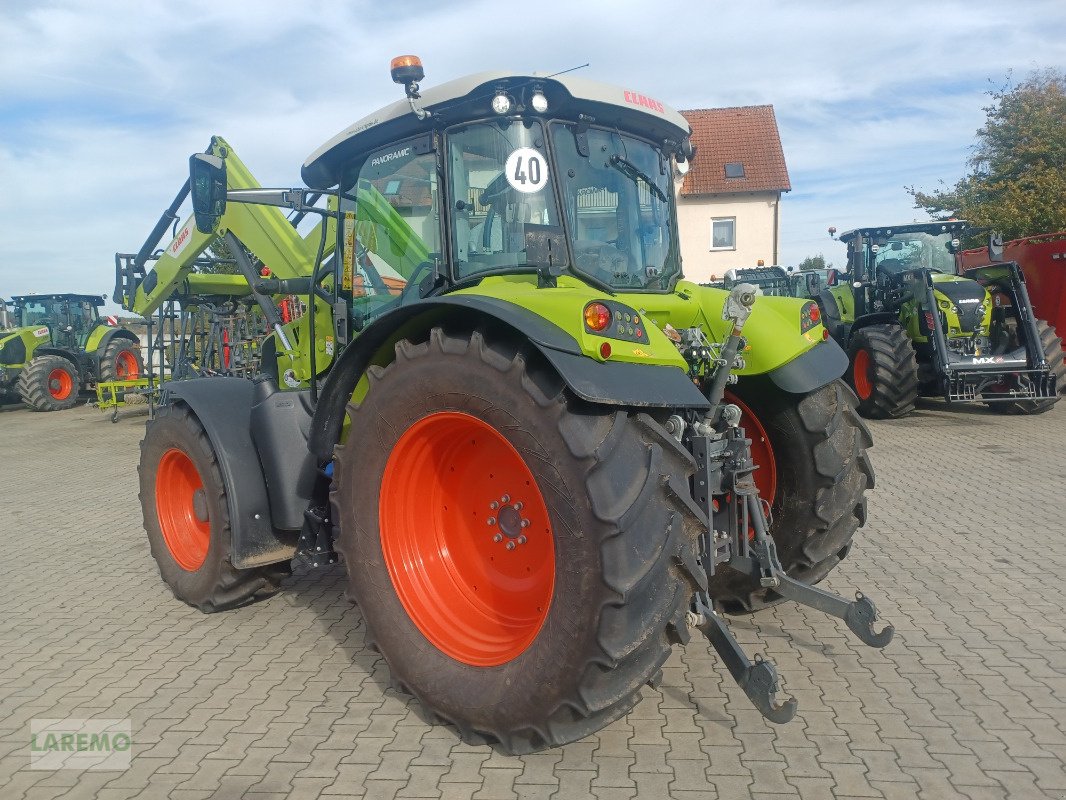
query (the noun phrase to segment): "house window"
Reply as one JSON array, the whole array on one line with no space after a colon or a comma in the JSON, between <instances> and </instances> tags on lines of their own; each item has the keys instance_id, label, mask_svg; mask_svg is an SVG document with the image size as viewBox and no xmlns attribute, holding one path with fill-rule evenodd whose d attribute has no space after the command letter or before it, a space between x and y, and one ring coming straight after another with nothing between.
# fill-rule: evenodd
<instances>
[{"instance_id":1,"label":"house window","mask_svg":"<svg viewBox=\"0 0 1066 800\"><path fill-rule=\"evenodd\" d=\"M725 177L729 179L737 179L745 177L745 173L744 164L741 162L730 162L724 164Z\"/></svg>"},{"instance_id":2,"label":"house window","mask_svg":"<svg viewBox=\"0 0 1066 800\"><path fill-rule=\"evenodd\" d=\"M735 217L730 217L726 218L712 218L711 223L711 250L735 250Z\"/></svg>"}]
</instances>

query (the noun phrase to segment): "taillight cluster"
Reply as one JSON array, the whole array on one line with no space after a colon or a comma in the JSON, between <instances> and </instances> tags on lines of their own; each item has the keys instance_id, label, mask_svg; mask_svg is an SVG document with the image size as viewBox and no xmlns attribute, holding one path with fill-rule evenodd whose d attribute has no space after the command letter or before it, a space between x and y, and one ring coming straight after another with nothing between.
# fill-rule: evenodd
<instances>
[{"instance_id":1,"label":"taillight cluster","mask_svg":"<svg viewBox=\"0 0 1066 800\"><path fill-rule=\"evenodd\" d=\"M801 311L800 328L802 333L806 333L821 323L821 310L816 302L808 302L803 307Z\"/></svg>"},{"instance_id":2,"label":"taillight cluster","mask_svg":"<svg viewBox=\"0 0 1066 800\"><path fill-rule=\"evenodd\" d=\"M630 307L611 300L589 302L583 309L583 318L586 332L613 339L645 344L649 342L644 321L639 312Z\"/></svg>"}]
</instances>

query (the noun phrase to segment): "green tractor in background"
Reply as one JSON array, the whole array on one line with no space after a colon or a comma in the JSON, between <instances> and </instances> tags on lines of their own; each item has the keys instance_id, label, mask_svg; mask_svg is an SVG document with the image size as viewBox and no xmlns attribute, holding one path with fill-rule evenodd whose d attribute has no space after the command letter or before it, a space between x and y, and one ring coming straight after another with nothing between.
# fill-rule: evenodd
<instances>
[{"instance_id":1,"label":"green tractor in background","mask_svg":"<svg viewBox=\"0 0 1066 800\"><path fill-rule=\"evenodd\" d=\"M106 301L99 295L68 294L13 296L5 315L9 328L0 332L0 401L5 402L21 402L34 411L54 411L74 407L82 391L92 389L98 381L122 381L137 379L144 372L138 337L127 329L119 327L116 318L101 319L99 309Z\"/></svg>"},{"instance_id":2,"label":"green tractor in background","mask_svg":"<svg viewBox=\"0 0 1066 800\"><path fill-rule=\"evenodd\" d=\"M985 402L997 413L1040 414L1053 406L1066 381L1061 340L1051 325L1035 318L1023 275L1014 262L992 265L957 274L956 257L960 237L969 225L962 220L855 229L839 236L848 247L848 271L837 285L823 289L818 298L830 334L848 351L850 361L849 380L859 399L859 412L870 418L895 418L911 412L920 396L942 397L949 403Z\"/></svg>"}]
</instances>

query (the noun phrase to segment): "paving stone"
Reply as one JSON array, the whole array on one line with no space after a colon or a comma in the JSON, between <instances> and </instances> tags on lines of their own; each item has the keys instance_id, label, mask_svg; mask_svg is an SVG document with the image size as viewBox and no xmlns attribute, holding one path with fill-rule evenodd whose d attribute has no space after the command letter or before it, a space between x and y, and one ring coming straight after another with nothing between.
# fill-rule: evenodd
<instances>
[{"instance_id":1,"label":"paving stone","mask_svg":"<svg viewBox=\"0 0 1066 800\"><path fill-rule=\"evenodd\" d=\"M860 588L874 598L883 617L897 625L897 638L881 652L857 644L840 622L790 602L727 623L747 649L776 660L785 691L801 701L797 719L783 727L767 724L733 683L709 645L698 637L669 657L659 689L644 688L642 703L601 732L563 748L516 758L458 740L453 729L427 725L416 702L389 689L384 659L367 648L360 611L345 599L343 566L315 573L299 566L277 597L225 614L204 615L176 601L160 581L141 528L134 467L144 418L111 422L84 406L54 415L2 410L5 458L0 459L0 497L18 530L52 530L37 546L50 571L21 556L17 537L0 537L0 557L7 566L0 601L0 799L227 800L328 797L602 800L762 797L1011 800L1066 796L1066 592L1031 593L1033 574L1066 570L1066 497L1031 479L1037 473L1058 487L1066 481L1066 402L1043 416L1015 418L925 404L908 419L871 422L879 487L869 494L869 523L825 586L846 594ZM75 717L131 719L135 737L132 768L121 773L40 773L28 769L26 746L31 719ZM950 452L957 463L1001 463L995 492L976 492L968 477L948 469L915 469L913 443L918 435L929 451ZM55 520L56 488L50 476L23 469L43 452L68 469L61 503L90 509L99 505L99 485L110 487L106 514ZM995 520L994 548L982 535Z\"/></svg>"}]
</instances>

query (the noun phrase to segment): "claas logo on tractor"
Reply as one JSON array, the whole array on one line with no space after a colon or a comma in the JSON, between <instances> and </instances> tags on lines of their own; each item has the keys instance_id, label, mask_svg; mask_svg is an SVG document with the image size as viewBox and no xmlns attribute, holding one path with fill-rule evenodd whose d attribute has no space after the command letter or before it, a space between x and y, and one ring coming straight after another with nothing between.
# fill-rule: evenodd
<instances>
[{"instance_id":1,"label":"claas logo on tractor","mask_svg":"<svg viewBox=\"0 0 1066 800\"><path fill-rule=\"evenodd\" d=\"M162 576L180 599L206 612L232 608L271 595L294 559L314 567L343 562L370 641L385 656L394 679L465 736L486 736L510 753L555 746L590 734L627 712L693 629L707 637L759 712L777 723L792 718L796 702L778 698L774 665L745 655L721 612L754 612L787 598L836 616L864 643L883 648L893 636L863 593L848 599L815 587L849 551L871 476L867 433L848 399L846 354L827 334L822 309L810 300L763 295L743 280L727 291L685 281L679 252L674 177L695 155L685 117L651 95L574 76L488 71L425 88L422 62L408 54L389 65L405 96L355 122L314 150L302 165L303 188L262 189L229 143L219 137L191 162L190 187L197 225L173 257L159 240L175 228L166 213L140 253L164 252L144 276L133 258L118 276L127 306L149 314L180 290L186 304L226 287L267 320L260 375L172 381L145 435L140 476L147 534ZM200 274L195 267L219 241L240 276ZM302 235L284 214L320 222Z\"/></svg>"}]
</instances>

